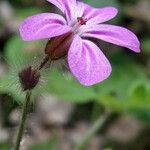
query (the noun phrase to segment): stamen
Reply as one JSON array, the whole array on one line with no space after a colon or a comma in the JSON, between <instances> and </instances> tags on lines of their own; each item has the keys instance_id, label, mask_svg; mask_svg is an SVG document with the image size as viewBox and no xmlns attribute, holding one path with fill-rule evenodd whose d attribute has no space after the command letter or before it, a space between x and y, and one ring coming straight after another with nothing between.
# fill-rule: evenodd
<instances>
[{"instance_id":1,"label":"stamen","mask_svg":"<svg viewBox=\"0 0 150 150\"><path fill-rule=\"evenodd\" d=\"M81 26L82 25L86 25L87 19L87 18L82 17L78 17L77 19Z\"/></svg>"},{"instance_id":2,"label":"stamen","mask_svg":"<svg viewBox=\"0 0 150 150\"><path fill-rule=\"evenodd\" d=\"M87 19L88 18L81 17L77 17L77 23L72 27L74 28L72 28L74 33L78 32L78 30L82 25L86 25Z\"/></svg>"}]
</instances>

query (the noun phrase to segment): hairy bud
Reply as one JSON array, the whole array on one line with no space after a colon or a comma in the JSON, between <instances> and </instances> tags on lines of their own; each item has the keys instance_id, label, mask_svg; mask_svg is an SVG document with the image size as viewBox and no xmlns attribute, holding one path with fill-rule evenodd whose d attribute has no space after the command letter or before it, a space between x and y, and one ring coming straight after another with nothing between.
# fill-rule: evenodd
<instances>
[{"instance_id":1,"label":"hairy bud","mask_svg":"<svg viewBox=\"0 0 150 150\"><path fill-rule=\"evenodd\" d=\"M23 70L18 74L19 76L19 78L23 91L30 90L34 88L38 83L39 82L40 74L36 69L34 69L30 66L28 67Z\"/></svg>"},{"instance_id":2,"label":"hairy bud","mask_svg":"<svg viewBox=\"0 0 150 150\"><path fill-rule=\"evenodd\" d=\"M69 32L65 34L51 39L52 40L49 40L47 44L45 49L45 53L48 55L51 60L55 60L65 57L67 55L68 51L73 39L74 34L73 32Z\"/></svg>"}]
</instances>

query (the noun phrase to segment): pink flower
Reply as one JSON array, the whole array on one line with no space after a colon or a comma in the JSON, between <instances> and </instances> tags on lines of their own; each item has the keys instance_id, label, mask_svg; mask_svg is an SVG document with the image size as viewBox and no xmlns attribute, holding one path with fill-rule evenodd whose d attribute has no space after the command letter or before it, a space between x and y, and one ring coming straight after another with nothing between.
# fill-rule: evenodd
<instances>
[{"instance_id":1,"label":"pink flower","mask_svg":"<svg viewBox=\"0 0 150 150\"><path fill-rule=\"evenodd\" d=\"M23 40L28 41L44 39L55 37L62 35L69 32L73 32L74 36L68 52L68 62L70 69L74 75L83 85L88 86L95 84L104 80L111 74L111 65L103 53L92 41L85 39L89 37L100 39L105 41L111 43L130 49L135 52L140 52L140 45L139 41L135 35L135 34L125 28L113 25L103 24L103 22L107 21L113 18L117 15L117 9L113 7L98 8L94 8L84 3L73 0L47 0L56 6L62 11L64 15L62 16L52 13L44 13L36 15L29 17L24 21L20 27L20 33Z\"/></svg>"}]
</instances>

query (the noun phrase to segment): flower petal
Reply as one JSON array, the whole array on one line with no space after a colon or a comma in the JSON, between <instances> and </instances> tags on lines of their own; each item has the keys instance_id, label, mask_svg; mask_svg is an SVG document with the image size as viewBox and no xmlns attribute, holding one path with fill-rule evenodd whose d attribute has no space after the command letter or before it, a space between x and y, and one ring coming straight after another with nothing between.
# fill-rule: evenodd
<instances>
[{"instance_id":1,"label":"flower petal","mask_svg":"<svg viewBox=\"0 0 150 150\"><path fill-rule=\"evenodd\" d=\"M65 13L67 19L70 23L70 19L71 21L74 15L74 8L76 8L76 0L46 0L48 1L56 6L64 13Z\"/></svg>"},{"instance_id":2,"label":"flower petal","mask_svg":"<svg viewBox=\"0 0 150 150\"><path fill-rule=\"evenodd\" d=\"M91 7L91 6L81 2L78 2L78 8L79 6L82 11L82 16L84 17L88 20L86 24L89 25L98 24L109 20L113 18L117 15L118 11L115 7L111 7L97 8ZM80 17L81 17L81 16L77 16Z\"/></svg>"},{"instance_id":3,"label":"flower petal","mask_svg":"<svg viewBox=\"0 0 150 150\"><path fill-rule=\"evenodd\" d=\"M100 24L101 25L97 25L93 26L93 28L86 29L82 35L82 37L92 37L100 39L105 41L108 42L124 47L125 47L134 51L135 52L140 52L140 43L138 39L134 33L125 28L117 26L112 25Z\"/></svg>"},{"instance_id":4,"label":"flower petal","mask_svg":"<svg viewBox=\"0 0 150 150\"><path fill-rule=\"evenodd\" d=\"M86 40L82 40L78 35L76 35L73 41L69 51L68 54L68 60L69 66L71 70L74 75L80 82L82 84L86 86L89 86L95 84L104 80L110 75L111 71L111 66L109 62L101 50L95 44L90 41Z\"/></svg>"},{"instance_id":5,"label":"flower petal","mask_svg":"<svg viewBox=\"0 0 150 150\"><path fill-rule=\"evenodd\" d=\"M42 39L49 38L61 35L65 33L70 31L71 29L70 27L66 25L66 23L65 19L61 16L56 14L50 13L43 13L41 14L35 15L27 18L21 25L19 29L22 39L26 41L29 41Z\"/></svg>"}]
</instances>

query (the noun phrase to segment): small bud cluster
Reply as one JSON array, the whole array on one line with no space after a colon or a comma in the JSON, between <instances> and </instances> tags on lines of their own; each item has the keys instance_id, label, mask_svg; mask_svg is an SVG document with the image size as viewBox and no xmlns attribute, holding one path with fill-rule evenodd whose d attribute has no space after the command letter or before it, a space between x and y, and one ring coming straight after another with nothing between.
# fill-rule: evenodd
<instances>
[{"instance_id":1,"label":"small bud cluster","mask_svg":"<svg viewBox=\"0 0 150 150\"><path fill-rule=\"evenodd\" d=\"M46 46L45 51L46 56L40 64L38 68L36 69L35 69L31 66L28 67L24 69L20 72L19 73L19 78L23 91L30 90L32 90L38 84L40 77L40 71L45 65L48 61L52 61L60 59L66 56L68 52L70 46L72 42L74 34L73 32L69 32L65 34L51 39L52 40L49 40Z\"/></svg>"}]
</instances>

